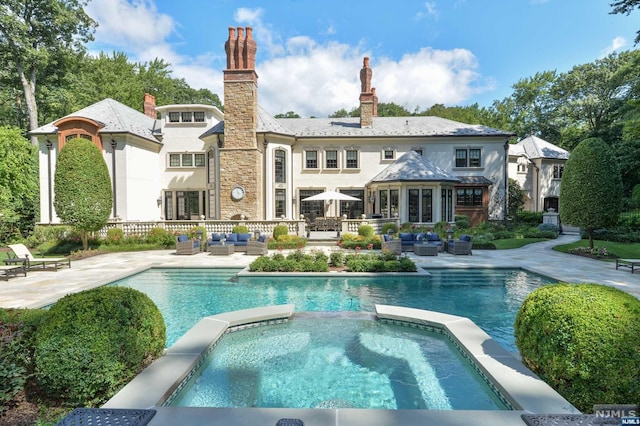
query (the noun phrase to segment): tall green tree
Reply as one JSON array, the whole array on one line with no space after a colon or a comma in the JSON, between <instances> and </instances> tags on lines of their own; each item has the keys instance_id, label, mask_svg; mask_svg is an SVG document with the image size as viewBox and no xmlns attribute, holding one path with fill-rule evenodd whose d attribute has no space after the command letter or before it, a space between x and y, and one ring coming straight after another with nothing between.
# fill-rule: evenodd
<instances>
[{"instance_id":1,"label":"tall green tree","mask_svg":"<svg viewBox=\"0 0 640 426\"><path fill-rule=\"evenodd\" d=\"M35 149L23 135L19 128L4 126L0 128L0 215L0 242L4 243L27 235L33 228L38 196L38 175Z\"/></svg>"},{"instance_id":2,"label":"tall green tree","mask_svg":"<svg viewBox=\"0 0 640 426\"><path fill-rule=\"evenodd\" d=\"M525 194L519 183L513 178L508 178L508 194L507 209L507 213L510 218L514 218L516 216L517 212L521 210L525 203Z\"/></svg>"},{"instance_id":3,"label":"tall green tree","mask_svg":"<svg viewBox=\"0 0 640 426\"><path fill-rule=\"evenodd\" d=\"M584 140L574 149L566 163L560 189L560 212L563 222L580 227L588 233L589 239L589 247L593 249L593 231L616 224L622 205L622 182L616 162L609 146L601 138L590 138Z\"/></svg>"},{"instance_id":4,"label":"tall green tree","mask_svg":"<svg viewBox=\"0 0 640 426\"><path fill-rule=\"evenodd\" d=\"M18 77L23 89L30 131L38 127L38 110L36 95L38 77L44 70L57 64L74 51L82 51L86 42L92 39L93 30L96 24L84 11L85 2L81 0L3 0L0 10L0 59L4 67L11 69Z\"/></svg>"},{"instance_id":5,"label":"tall green tree","mask_svg":"<svg viewBox=\"0 0 640 426\"><path fill-rule=\"evenodd\" d=\"M88 248L88 233L99 230L107 223L112 207L112 189L108 169L100 151L90 140L76 138L67 142L61 151L56 163L54 205L57 214L63 222L72 226L80 232L84 250Z\"/></svg>"}]
</instances>

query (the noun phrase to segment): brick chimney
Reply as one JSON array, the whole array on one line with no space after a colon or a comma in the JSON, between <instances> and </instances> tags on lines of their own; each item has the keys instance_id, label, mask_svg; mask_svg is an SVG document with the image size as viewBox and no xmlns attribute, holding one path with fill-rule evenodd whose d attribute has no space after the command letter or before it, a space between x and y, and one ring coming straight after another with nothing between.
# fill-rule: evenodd
<instances>
[{"instance_id":1,"label":"brick chimney","mask_svg":"<svg viewBox=\"0 0 640 426\"><path fill-rule=\"evenodd\" d=\"M145 115L156 120L157 116L155 98L154 96L148 93L145 93L144 97L143 106L143 111Z\"/></svg>"},{"instance_id":2,"label":"brick chimney","mask_svg":"<svg viewBox=\"0 0 640 426\"><path fill-rule=\"evenodd\" d=\"M373 124L372 117L376 115L377 104L375 94L375 89L371 88L372 71L369 65L369 58L364 56L363 67L360 72L361 88L361 93L359 98L360 102L360 124L361 128L371 128Z\"/></svg>"},{"instance_id":3,"label":"brick chimney","mask_svg":"<svg viewBox=\"0 0 640 426\"><path fill-rule=\"evenodd\" d=\"M241 214L252 219L264 219L263 171L264 167L263 152L265 148L257 143L256 128L258 121L258 76L255 70L255 60L257 45L252 36L252 28L230 27L228 39L224 45L227 58L227 69L223 70L224 80L224 144L219 152L221 165L219 178L220 186L220 219L228 219ZM238 185L245 189L245 196L241 200L230 198L231 190Z\"/></svg>"}]
</instances>

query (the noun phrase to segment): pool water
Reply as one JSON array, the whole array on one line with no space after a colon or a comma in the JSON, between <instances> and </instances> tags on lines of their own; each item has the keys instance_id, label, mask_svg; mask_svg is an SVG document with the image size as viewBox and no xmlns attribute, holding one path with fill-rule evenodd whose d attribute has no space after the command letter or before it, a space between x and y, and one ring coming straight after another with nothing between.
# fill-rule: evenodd
<instances>
[{"instance_id":1,"label":"pool water","mask_svg":"<svg viewBox=\"0 0 640 426\"><path fill-rule=\"evenodd\" d=\"M478 410L498 410L507 408L445 335L417 329L387 324L367 318L344 319L308 318L302 319L297 317L287 323L252 328L226 334L217 345L199 371L173 400L171 406L205 407L367 408L388 409Z\"/></svg>"},{"instance_id":2,"label":"pool water","mask_svg":"<svg viewBox=\"0 0 640 426\"><path fill-rule=\"evenodd\" d=\"M167 328L167 347L171 345L204 317L225 312L268 305L293 303L297 312L312 311L356 311L373 312L375 303L430 310L468 317L511 352L517 352L513 335L513 323L524 298L535 288L554 281L548 278L517 269L430 269L431 276L393 276L351 277L343 275L336 277L237 277L238 269L168 269L154 268L119 281L113 284L134 288L148 294L162 312Z\"/></svg>"}]
</instances>

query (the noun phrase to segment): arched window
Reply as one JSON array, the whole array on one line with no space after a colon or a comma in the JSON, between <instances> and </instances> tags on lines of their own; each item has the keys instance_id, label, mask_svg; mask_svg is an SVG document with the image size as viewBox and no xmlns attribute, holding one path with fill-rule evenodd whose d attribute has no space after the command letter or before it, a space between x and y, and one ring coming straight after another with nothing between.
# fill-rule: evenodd
<instances>
[{"instance_id":1,"label":"arched window","mask_svg":"<svg viewBox=\"0 0 640 426\"><path fill-rule=\"evenodd\" d=\"M274 154L274 159L275 183L286 183L286 152L283 150L276 150Z\"/></svg>"}]
</instances>

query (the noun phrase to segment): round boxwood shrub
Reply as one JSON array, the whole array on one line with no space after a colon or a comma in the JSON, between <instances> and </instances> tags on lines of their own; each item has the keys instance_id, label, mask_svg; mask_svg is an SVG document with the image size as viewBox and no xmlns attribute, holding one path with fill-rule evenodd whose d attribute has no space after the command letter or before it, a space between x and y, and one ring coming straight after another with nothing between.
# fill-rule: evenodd
<instances>
[{"instance_id":1,"label":"round boxwood shrub","mask_svg":"<svg viewBox=\"0 0 640 426\"><path fill-rule=\"evenodd\" d=\"M233 233L241 234L245 234L249 233L248 227L245 225L237 225L233 227L232 232Z\"/></svg>"},{"instance_id":2,"label":"round boxwood shrub","mask_svg":"<svg viewBox=\"0 0 640 426\"><path fill-rule=\"evenodd\" d=\"M391 230L392 230L394 235L398 233L398 226L394 223L386 223L382 226L381 233L384 234L388 234L390 229Z\"/></svg>"},{"instance_id":3,"label":"round boxwood shrub","mask_svg":"<svg viewBox=\"0 0 640 426\"><path fill-rule=\"evenodd\" d=\"M640 402L640 300L620 290L598 284L572 284L560 283L542 287L529 294L517 315L515 323L516 342L524 363L581 411L591 412L595 403L623 404Z\"/></svg>"},{"instance_id":4,"label":"round boxwood shrub","mask_svg":"<svg viewBox=\"0 0 640 426\"><path fill-rule=\"evenodd\" d=\"M285 225L277 225L276 227L275 225L273 232L273 236L276 241L278 241L280 237L284 235L288 235L288 227Z\"/></svg>"},{"instance_id":5,"label":"round boxwood shrub","mask_svg":"<svg viewBox=\"0 0 640 426\"><path fill-rule=\"evenodd\" d=\"M374 236L374 228L370 225L360 225L358 229L358 235L370 238Z\"/></svg>"},{"instance_id":6,"label":"round boxwood shrub","mask_svg":"<svg viewBox=\"0 0 640 426\"><path fill-rule=\"evenodd\" d=\"M40 390L50 397L61 398L70 405L91 406L104 402L154 359L162 354L166 343L165 325L159 310L148 296L136 290L122 287L102 287L65 296L51 308L46 322L36 331L35 376Z\"/></svg>"}]
</instances>

